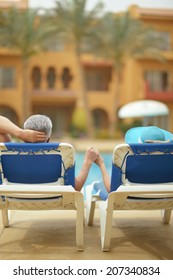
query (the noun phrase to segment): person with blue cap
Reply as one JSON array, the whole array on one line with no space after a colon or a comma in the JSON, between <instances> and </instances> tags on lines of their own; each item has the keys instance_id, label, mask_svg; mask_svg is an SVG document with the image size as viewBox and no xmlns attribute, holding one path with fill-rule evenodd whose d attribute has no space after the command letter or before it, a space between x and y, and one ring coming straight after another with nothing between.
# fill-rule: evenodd
<instances>
[{"instance_id":1,"label":"person with blue cap","mask_svg":"<svg viewBox=\"0 0 173 280\"><path fill-rule=\"evenodd\" d=\"M125 141L127 144L136 143L169 143L173 142L173 134L166 130L160 128L156 126L149 126L147 127L135 127L128 130L125 135Z\"/></svg>"},{"instance_id":2,"label":"person with blue cap","mask_svg":"<svg viewBox=\"0 0 173 280\"><path fill-rule=\"evenodd\" d=\"M127 144L138 143L169 143L173 142L173 134L167 131L156 126L149 126L147 127L136 127L132 128L126 132L125 137L125 141ZM102 200L106 200L110 191L110 177L106 169L104 161L101 155L99 153L98 156L95 162L99 167L101 171L103 180L101 181L94 182L93 185L95 192L97 192L102 199Z\"/></svg>"}]
</instances>

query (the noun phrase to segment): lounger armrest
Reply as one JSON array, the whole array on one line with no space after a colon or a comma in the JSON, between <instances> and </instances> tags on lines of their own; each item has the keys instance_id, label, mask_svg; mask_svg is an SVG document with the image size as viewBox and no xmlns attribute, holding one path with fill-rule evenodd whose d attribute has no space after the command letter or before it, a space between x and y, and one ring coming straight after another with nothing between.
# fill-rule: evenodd
<instances>
[{"instance_id":1,"label":"lounger armrest","mask_svg":"<svg viewBox=\"0 0 173 280\"><path fill-rule=\"evenodd\" d=\"M60 186L45 184L29 185L31 184L20 184L18 185L0 185L0 195L4 195L21 194L52 194L54 195L59 193L68 192L75 192L75 190L72 185L66 186Z\"/></svg>"},{"instance_id":2,"label":"lounger armrest","mask_svg":"<svg viewBox=\"0 0 173 280\"><path fill-rule=\"evenodd\" d=\"M126 186L122 185L114 192L120 192L133 193L145 193L143 194L150 193L168 193L172 193L173 195L173 183L172 185L164 184L149 184L145 185L139 184L140 185L135 184L135 186L131 185Z\"/></svg>"}]
</instances>

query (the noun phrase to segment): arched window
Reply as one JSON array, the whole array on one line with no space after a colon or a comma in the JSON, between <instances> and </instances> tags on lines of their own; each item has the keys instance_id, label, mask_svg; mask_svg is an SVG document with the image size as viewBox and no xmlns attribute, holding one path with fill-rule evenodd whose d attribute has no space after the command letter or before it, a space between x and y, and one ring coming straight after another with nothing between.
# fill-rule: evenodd
<instances>
[{"instance_id":1,"label":"arched window","mask_svg":"<svg viewBox=\"0 0 173 280\"><path fill-rule=\"evenodd\" d=\"M94 109L92 113L93 114L94 124L95 128L99 130L102 129L107 129L109 125L108 116L107 112L102 109L96 108L98 109Z\"/></svg>"},{"instance_id":2,"label":"arched window","mask_svg":"<svg viewBox=\"0 0 173 280\"><path fill-rule=\"evenodd\" d=\"M71 73L70 74L70 69L68 67L64 67L62 72L61 79L63 84L63 88L65 89L69 88L70 84L71 81L73 77Z\"/></svg>"},{"instance_id":3,"label":"arched window","mask_svg":"<svg viewBox=\"0 0 173 280\"><path fill-rule=\"evenodd\" d=\"M18 124L19 120L17 114L17 112L16 112L12 109L8 107L4 106L0 106L0 115L7 117L7 118L16 124Z\"/></svg>"},{"instance_id":4,"label":"arched window","mask_svg":"<svg viewBox=\"0 0 173 280\"><path fill-rule=\"evenodd\" d=\"M51 89L55 88L56 77L56 73L54 67L49 67L47 73L47 84L49 89Z\"/></svg>"},{"instance_id":5,"label":"arched window","mask_svg":"<svg viewBox=\"0 0 173 280\"><path fill-rule=\"evenodd\" d=\"M32 80L33 88L36 89L40 88L41 82L41 71L39 67L37 66L35 66L32 71Z\"/></svg>"}]
</instances>

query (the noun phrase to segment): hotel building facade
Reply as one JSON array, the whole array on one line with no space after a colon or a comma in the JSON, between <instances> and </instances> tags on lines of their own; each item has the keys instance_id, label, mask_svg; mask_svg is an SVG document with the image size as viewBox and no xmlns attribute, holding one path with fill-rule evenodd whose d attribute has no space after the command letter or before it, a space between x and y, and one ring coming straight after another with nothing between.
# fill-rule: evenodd
<instances>
[{"instance_id":1,"label":"hotel building facade","mask_svg":"<svg viewBox=\"0 0 173 280\"><path fill-rule=\"evenodd\" d=\"M71 47L50 42L49 50L38 54L32 57L29 62L29 82L30 106L32 114L38 113L48 115L53 121L54 131L59 137L69 132L73 113L80 94L80 86L79 75L74 54ZM160 47L166 59L166 63L162 63L153 59L143 59L139 60L129 59L124 67L121 85L120 107L130 102L147 99L156 100L163 102L168 106L170 112L168 128L173 132L173 27L173 10L150 9L146 9L135 6L128 7L133 16L143 21L145 25L153 26L157 31L157 36L163 37L163 43ZM85 71L86 77L87 95L90 109L93 116L95 128L99 131L107 131L112 114L111 107L112 102L115 92L115 77L113 68L111 62L101 59L96 58L90 55L83 54L81 59ZM0 48L0 114L7 116L16 123L20 125L23 123L23 109L22 72L21 59L19 53L14 51ZM6 1L0 1L0 9L6 9L14 3L18 8L23 9L28 8L28 1ZM152 123L166 128L159 118Z\"/></svg>"}]
</instances>

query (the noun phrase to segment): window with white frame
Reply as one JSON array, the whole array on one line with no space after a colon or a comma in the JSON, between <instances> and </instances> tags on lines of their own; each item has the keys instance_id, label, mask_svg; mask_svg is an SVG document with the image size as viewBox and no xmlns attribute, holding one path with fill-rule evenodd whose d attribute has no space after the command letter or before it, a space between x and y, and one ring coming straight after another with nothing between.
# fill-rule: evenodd
<instances>
[{"instance_id":1,"label":"window with white frame","mask_svg":"<svg viewBox=\"0 0 173 280\"><path fill-rule=\"evenodd\" d=\"M55 38L51 38L53 39L49 39L49 40L46 44L46 49L49 51L53 51L58 52L59 50L59 52L64 50L64 44L63 44L62 40Z\"/></svg>"},{"instance_id":2,"label":"window with white frame","mask_svg":"<svg viewBox=\"0 0 173 280\"><path fill-rule=\"evenodd\" d=\"M158 46L160 50L167 51L171 50L171 33L166 31L155 31L154 33L154 37L159 40L159 44Z\"/></svg>"},{"instance_id":3,"label":"window with white frame","mask_svg":"<svg viewBox=\"0 0 173 280\"><path fill-rule=\"evenodd\" d=\"M88 66L90 67L85 67L86 82L87 90L90 91L108 91L109 89L109 84L111 80L111 72L112 68L111 67L101 66Z\"/></svg>"},{"instance_id":4,"label":"window with white frame","mask_svg":"<svg viewBox=\"0 0 173 280\"><path fill-rule=\"evenodd\" d=\"M1 66L0 64L0 88L14 88L15 86L16 70L14 67L6 66Z\"/></svg>"},{"instance_id":5,"label":"window with white frame","mask_svg":"<svg viewBox=\"0 0 173 280\"><path fill-rule=\"evenodd\" d=\"M150 90L153 91L161 92L165 91L171 91L171 74L169 72L165 71L146 71L145 74L145 79L148 85Z\"/></svg>"}]
</instances>

